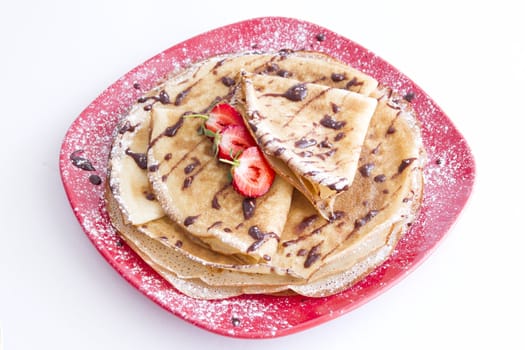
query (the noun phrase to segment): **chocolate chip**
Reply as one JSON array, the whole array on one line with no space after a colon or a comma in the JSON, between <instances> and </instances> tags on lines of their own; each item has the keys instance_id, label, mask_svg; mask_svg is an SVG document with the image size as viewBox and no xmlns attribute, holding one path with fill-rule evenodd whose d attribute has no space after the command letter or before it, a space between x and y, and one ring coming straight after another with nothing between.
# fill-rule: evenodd
<instances>
[{"instance_id":1,"label":"chocolate chip","mask_svg":"<svg viewBox=\"0 0 525 350\"><path fill-rule=\"evenodd\" d=\"M256 207L256 202L255 198L245 198L242 203L243 215L245 220L249 219L254 215Z\"/></svg>"}]
</instances>

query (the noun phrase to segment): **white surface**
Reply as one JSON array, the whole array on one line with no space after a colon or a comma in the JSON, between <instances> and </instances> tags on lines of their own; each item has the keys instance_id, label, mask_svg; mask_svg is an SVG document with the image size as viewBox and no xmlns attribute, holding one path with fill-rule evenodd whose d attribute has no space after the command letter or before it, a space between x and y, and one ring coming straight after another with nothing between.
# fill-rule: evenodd
<instances>
[{"instance_id":1,"label":"white surface","mask_svg":"<svg viewBox=\"0 0 525 350\"><path fill-rule=\"evenodd\" d=\"M524 349L523 329L525 312L524 265L525 230L523 226L524 197L523 168L524 134L523 83L525 79L525 27L519 2L484 2L436 1L432 6L417 2L362 1L348 4L345 11L336 8L339 1L290 2L267 0L260 3L242 2L241 6L230 1L174 1L152 2L95 0L75 3L67 1L14 1L2 3L0 17L1 174L0 293L0 327L5 349L247 349L398 349L498 348L503 349ZM432 256L416 271L386 293L353 312L315 328L284 338L254 341L225 338L193 327L168 313L137 292L106 263L84 235L69 208L58 173L58 154L61 141L71 122L106 86L146 59L176 43L207 30L233 22L266 15L292 16L317 23L361 43L408 75L440 105L466 137L476 157L478 174L474 194L457 224Z\"/></svg>"}]
</instances>

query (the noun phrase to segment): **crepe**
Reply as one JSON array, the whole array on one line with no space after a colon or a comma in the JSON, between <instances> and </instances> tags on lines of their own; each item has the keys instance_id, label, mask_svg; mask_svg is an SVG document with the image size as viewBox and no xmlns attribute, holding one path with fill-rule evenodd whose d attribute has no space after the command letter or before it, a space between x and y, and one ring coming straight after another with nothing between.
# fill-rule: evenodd
<instances>
[{"instance_id":1,"label":"crepe","mask_svg":"<svg viewBox=\"0 0 525 350\"><path fill-rule=\"evenodd\" d=\"M276 251L279 238L285 223L291 200L292 187L280 177L276 178L268 193L263 197L257 199L255 209L249 218L245 217L242 204L245 199L231 187L229 176L229 166L221 163L215 159L212 144L204 135L198 135L198 130L202 122L197 119L188 119L180 116L176 109L161 106L153 110L152 140L148 154L148 161L150 165L149 177L157 197L168 216L210 246L214 250L229 254L236 254L259 261L270 260ZM256 241L251 233L255 228L266 234L266 238L261 242L254 245ZM177 134L166 137L166 130L179 123Z\"/></svg>"},{"instance_id":2,"label":"crepe","mask_svg":"<svg viewBox=\"0 0 525 350\"><path fill-rule=\"evenodd\" d=\"M378 248L386 242L385 235L374 236L375 227L388 227L397 222L407 224L413 220L413 216L421 201L421 193L423 189L422 169L425 163L425 154L418 133L418 128L412 113L393 103L386 93L377 92L379 103L372 119L364 142L356 176L350 188L337 197L334 207L336 218L327 222L317 215L314 209L299 200L294 199L281 244L283 251L280 255L294 257L303 251L303 260L291 259L286 264L297 274L311 278L339 271L346 266L351 266L354 247ZM305 264L314 246L318 258ZM368 240L369 244L361 243Z\"/></svg>"},{"instance_id":3,"label":"crepe","mask_svg":"<svg viewBox=\"0 0 525 350\"><path fill-rule=\"evenodd\" d=\"M281 51L267 54L254 53L214 57L192 65L155 88L140 99L117 127L109 164L108 210L114 226L131 248L179 291L195 298L218 299L241 294L296 293L311 297L331 295L351 286L388 258L400 238L414 219L420 204L423 187L422 169L426 160L413 110L390 89L378 86L376 80L321 53ZM217 102L228 102L242 111L248 124L247 107L261 104L256 92L252 102L242 88L241 70L254 82L281 81L282 86L305 84L308 91L323 92L330 97L360 101L372 109L369 116L360 116L360 137L353 138L360 156L353 155L348 187L329 198L331 207L322 215L297 181L290 181L292 170L273 159L272 165L279 173L269 193L253 202L237 194L228 183L228 167L213 158L212 142L199 133L202 121L184 117L190 114L206 114ZM254 215L246 218L243 208L245 204L256 207ZM309 118L309 112L301 117Z\"/></svg>"},{"instance_id":4,"label":"crepe","mask_svg":"<svg viewBox=\"0 0 525 350\"><path fill-rule=\"evenodd\" d=\"M241 84L245 101L244 114L258 144L274 168L297 189L302 192L319 211L324 218L331 220L336 196L347 190L353 181L366 132L377 103L375 99L350 91L317 84L305 83L293 79L268 76L243 72Z\"/></svg>"}]
</instances>

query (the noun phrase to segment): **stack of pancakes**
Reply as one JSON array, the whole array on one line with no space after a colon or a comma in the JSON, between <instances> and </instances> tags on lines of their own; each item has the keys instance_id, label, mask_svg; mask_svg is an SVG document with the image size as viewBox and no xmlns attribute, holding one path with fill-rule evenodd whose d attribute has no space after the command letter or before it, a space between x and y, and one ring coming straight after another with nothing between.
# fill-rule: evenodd
<instances>
[{"instance_id":1,"label":"stack of pancakes","mask_svg":"<svg viewBox=\"0 0 525 350\"><path fill-rule=\"evenodd\" d=\"M107 203L113 225L129 246L180 292L196 298L215 299L244 294L299 294L311 297L327 296L346 289L386 260L414 219L422 199L425 154L418 125L409 103L387 87L380 86L375 79L324 54L284 51L273 53L247 53L214 57L192 65L170 78L138 100L116 129L109 163ZM207 113L218 103L229 103L239 111L258 145L277 175L269 191L259 198L245 198L231 186L230 166L219 162L214 155L212 142L202 134L202 120L186 116Z\"/></svg>"}]
</instances>

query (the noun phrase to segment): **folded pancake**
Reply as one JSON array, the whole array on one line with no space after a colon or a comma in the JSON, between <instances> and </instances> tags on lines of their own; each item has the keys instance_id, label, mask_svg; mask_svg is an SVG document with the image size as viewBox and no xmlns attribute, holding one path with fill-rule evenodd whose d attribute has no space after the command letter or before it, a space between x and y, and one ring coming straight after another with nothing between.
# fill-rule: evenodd
<instances>
[{"instance_id":1,"label":"folded pancake","mask_svg":"<svg viewBox=\"0 0 525 350\"><path fill-rule=\"evenodd\" d=\"M117 204L125 222L135 225L136 229L152 238L157 240L193 260L208 266L247 271L255 273L269 273L271 267L263 264L257 265L253 264L247 265L243 258L233 254L224 255L213 250L205 243L187 232L183 226L179 225L167 217L156 197L147 176L147 159L146 155L149 145L151 110L145 111L142 105L133 109L122 121L118 126L109 161L109 182L112 196Z\"/></svg>"},{"instance_id":2,"label":"folded pancake","mask_svg":"<svg viewBox=\"0 0 525 350\"><path fill-rule=\"evenodd\" d=\"M117 130L117 134L112 147L109 163L109 180L110 186L127 220L134 225L139 225L164 216L164 212L159 203L155 200L146 171L147 166L146 153L149 144L150 124L150 118L149 113L136 106L121 124Z\"/></svg>"},{"instance_id":3,"label":"folded pancake","mask_svg":"<svg viewBox=\"0 0 525 350\"><path fill-rule=\"evenodd\" d=\"M302 192L319 211L324 218L329 219L333 216L335 197L350 187L357 170L357 165L369 123L377 104L377 100L350 91L317 84L305 83L292 79L243 72L241 85L245 101L244 115L259 145L275 170L288 180L297 189Z\"/></svg>"},{"instance_id":4,"label":"folded pancake","mask_svg":"<svg viewBox=\"0 0 525 350\"><path fill-rule=\"evenodd\" d=\"M334 215L329 221L322 217L308 202L304 197L296 193L292 200L292 204L279 246L278 261L271 262L278 266L287 266L293 275L312 281L347 269L369 253L387 245L391 227L396 225L406 231L406 226L412 222L420 204L423 185L422 171L425 161L425 156L416 122L412 113L395 104L392 99L384 97L391 94L378 92L378 105L369 126L359 161L357 174L349 189L336 198L334 205Z\"/></svg>"},{"instance_id":5,"label":"folded pancake","mask_svg":"<svg viewBox=\"0 0 525 350\"><path fill-rule=\"evenodd\" d=\"M227 254L235 254L247 259L252 258L253 262L270 261L276 252L278 241L285 223L291 200L292 187L280 177L276 177L268 193L256 199L253 210L248 217L243 209L243 202L248 199L241 196L231 185L229 174L229 166L218 161L215 157L210 140L198 132L203 121L193 118L185 118L177 109L170 106L158 106L153 109L150 147L148 152L149 178L159 201L168 216L195 236L206 243L214 250ZM175 126L177 131L171 131Z\"/></svg>"}]
</instances>

